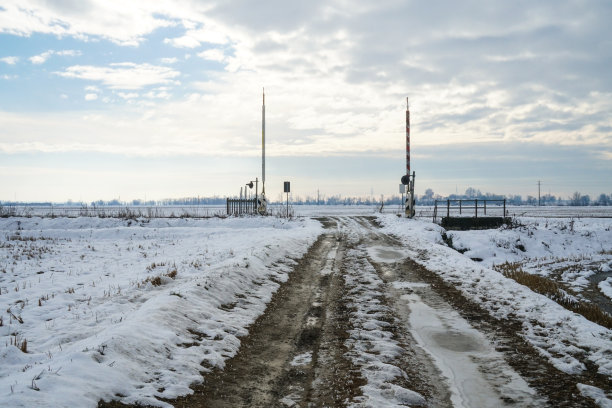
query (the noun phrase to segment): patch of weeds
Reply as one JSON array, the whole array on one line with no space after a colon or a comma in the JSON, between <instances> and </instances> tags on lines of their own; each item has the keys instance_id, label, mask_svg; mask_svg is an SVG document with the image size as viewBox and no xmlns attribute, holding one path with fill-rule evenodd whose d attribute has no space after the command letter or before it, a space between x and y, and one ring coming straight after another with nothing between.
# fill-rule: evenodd
<instances>
[{"instance_id":1,"label":"patch of weeds","mask_svg":"<svg viewBox=\"0 0 612 408\"><path fill-rule=\"evenodd\" d=\"M165 266L166 264L163 262L157 262L159 263L153 262L151 265L147 266L146 270L150 272L156 268Z\"/></svg>"},{"instance_id":2,"label":"patch of weeds","mask_svg":"<svg viewBox=\"0 0 612 408\"><path fill-rule=\"evenodd\" d=\"M10 344L20 349L23 353L27 353L27 348L28 342L27 344L27 339L23 338L16 333L15 332L11 338L10 336Z\"/></svg>"},{"instance_id":3,"label":"patch of weeds","mask_svg":"<svg viewBox=\"0 0 612 408\"><path fill-rule=\"evenodd\" d=\"M442 232L441 237L444 243L450 248L462 254L468 251L470 249L468 248L455 248L453 244L453 238L452 234L447 236L446 232Z\"/></svg>"},{"instance_id":4,"label":"patch of weeds","mask_svg":"<svg viewBox=\"0 0 612 408\"><path fill-rule=\"evenodd\" d=\"M560 287L558 283L548 278L528 273L522 270L521 265L517 263L506 262L502 264L496 265L493 268L505 276L514 280L518 283L527 287L533 291L548 297L568 310L579 314L593 322L609 329L612 329L612 316L604 311L595 304L581 301L573 297L571 297Z\"/></svg>"},{"instance_id":5,"label":"patch of weeds","mask_svg":"<svg viewBox=\"0 0 612 408\"><path fill-rule=\"evenodd\" d=\"M177 269L175 265L172 266L174 267L168 268L168 269L166 273L153 277L148 277L137 285L139 287L142 285L147 285L145 284L150 283L154 286L160 286L164 283L162 278L166 277L171 279L175 279L178 273Z\"/></svg>"}]
</instances>

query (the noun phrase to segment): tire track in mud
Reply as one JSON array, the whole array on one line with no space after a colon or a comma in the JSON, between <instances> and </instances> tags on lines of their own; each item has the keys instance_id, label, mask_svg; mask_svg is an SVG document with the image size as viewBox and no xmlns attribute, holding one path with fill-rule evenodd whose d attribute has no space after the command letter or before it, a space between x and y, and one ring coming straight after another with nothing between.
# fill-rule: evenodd
<instances>
[{"instance_id":1,"label":"tire track in mud","mask_svg":"<svg viewBox=\"0 0 612 408\"><path fill-rule=\"evenodd\" d=\"M241 346L237 355L227 361L224 370L215 369L206 376L203 385L195 386L193 395L168 402L181 407L280 407L303 406L343 406L353 400L359 393L359 387L365 383L359 372L345 356L347 331L350 326L346 309L343 281L337 271L336 261L343 258L343 241L341 235L328 233L321 236L300 261L286 283L282 285L273 297L265 313L249 329L250 334L241 340Z\"/></svg>"}]
</instances>

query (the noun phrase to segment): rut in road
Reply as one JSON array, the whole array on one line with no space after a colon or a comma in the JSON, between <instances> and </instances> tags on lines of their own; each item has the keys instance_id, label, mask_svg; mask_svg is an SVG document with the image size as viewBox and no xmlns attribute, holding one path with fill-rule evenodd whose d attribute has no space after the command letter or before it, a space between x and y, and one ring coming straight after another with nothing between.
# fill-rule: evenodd
<instances>
[{"instance_id":1,"label":"rut in road","mask_svg":"<svg viewBox=\"0 0 612 408\"><path fill-rule=\"evenodd\" d=\"M359 372L345 357L346 329L351 327L343 298L344 284L337 271L337 261L343 257L344 247L342 238L338 233L323 234L300 261L286 283L282 285L272 299L265 313L249 328L250 334L242 340L241 348L236 356L227 361L224 370L216 370L207 375L203 384L194 388L194 394L172 402L175 406L188 407L241 407L306 406L343 406L357 395L364 381Z\"/></svg>"}]
</instances>

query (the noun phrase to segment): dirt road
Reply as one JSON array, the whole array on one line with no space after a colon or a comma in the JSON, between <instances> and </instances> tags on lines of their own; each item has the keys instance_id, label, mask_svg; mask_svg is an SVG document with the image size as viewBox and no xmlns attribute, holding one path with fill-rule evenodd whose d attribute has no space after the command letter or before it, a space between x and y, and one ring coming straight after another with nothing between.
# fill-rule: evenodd
<instances>
[{"instance_id":1,"label":"dirt road","mask_svg":"<svg viewBox=\"0 0 612 408\"><path fill-rule=\"evenodd\" d=\"M224 370L214 370L206 376L203 384L195 387L193 395L169 402L177 407L303 407L390 406L470 407L596 406L579 395L576 379L555 369L518 335L520 323L496 320L434 274L421 267L405 255L405 243L380 232L373 218L363 217L320 218L327 231L309 250L274 296L265 313L250 327L248 336L242 339L239 354L227 361Z\"/></svg>"}]
</instances>

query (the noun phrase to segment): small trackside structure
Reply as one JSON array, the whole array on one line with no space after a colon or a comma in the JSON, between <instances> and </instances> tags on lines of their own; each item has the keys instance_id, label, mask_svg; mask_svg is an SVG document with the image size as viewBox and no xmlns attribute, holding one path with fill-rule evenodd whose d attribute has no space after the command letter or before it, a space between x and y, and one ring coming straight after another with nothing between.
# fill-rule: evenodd
<instances>
[{"instance_id":1,"label":"small trackside structure","mask_svg":"<svg viewBox=\"0 0 612 408\"><path fill-rule=\"evenodd\" d=\"M439 217L440 225L446 229L462 230L483 229L494 229L506 224L507 225L511 223L511 218L507 217L506 204L506 200L472 199L465 199L449 200L436 200L434 204L433 222L435 223Z\"/></svg>"}]
</instances>

